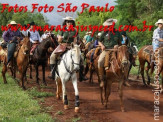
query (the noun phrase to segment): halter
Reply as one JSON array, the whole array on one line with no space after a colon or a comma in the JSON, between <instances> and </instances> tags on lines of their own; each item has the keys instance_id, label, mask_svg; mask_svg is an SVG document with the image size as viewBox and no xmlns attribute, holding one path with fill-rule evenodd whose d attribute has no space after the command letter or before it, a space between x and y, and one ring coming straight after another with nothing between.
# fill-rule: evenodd
<instances>
[{"instance_id":1,"label":"halter","mask_svg":"<svg viewBox=\"0 0 163 122\"><path fill-rule=\"evenodd\" d=\"M62 57L61 60L63 60L64 65L67 72L71 74L75 71L76 71L78 70L74 70L70 71L67 66L65 61ZM80 65L80 63L75 63L72 57L72 48L71 50L71 57L72 63L72 67L74 67L74 63L76 65Z\"/></svg>"}]
</instances>

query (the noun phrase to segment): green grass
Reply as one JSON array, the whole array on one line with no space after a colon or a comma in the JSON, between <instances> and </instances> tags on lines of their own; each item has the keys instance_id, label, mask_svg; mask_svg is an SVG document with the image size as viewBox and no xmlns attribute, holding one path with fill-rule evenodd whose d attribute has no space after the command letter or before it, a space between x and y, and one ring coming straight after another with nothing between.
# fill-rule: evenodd
<instances>
[{"instance_id":1,"label":"green grass","mask_svg":"<svg viewBox=\"0 0 163 122\"><path fill-rule=\"evenodd\" d=\"M78 118L74 118L73 117L72 122L77 122L81 120L81 118L79 117Z\"/></svg>"},{"instance_id":2,"label":"green grass","mask_svg":"<svg viewBox=\"0 0 163 122\"><path fill-rule=\"evenodd\" d=\"M63 112L62 111L58 111L57 113L56 111L56 115L63 115Z\"/></svg>"},{"instance_id":3,"label":"green grass","mask_svg":"<svg viewBox=\"0 0 163 122\"><path fill-rule=\"evenodd\" d=\"M46 97L54 96L54 94L49 92L42 92L38 91L36 87L32 87L32 88L28 90L28 92L31 96L39 98Z\"/></svg>"},{"instance_id":4,"label":"green grass","mask_svg":"<svg viewBox=\"0 0 163 122\"><path fill-rule=\"evenodd\" d=\"M5 122L54 122L54 121L51 117L51 116L46 113L42 112L41 108L39 105L37 100L34 100L32 95L34 95L36 97L42 97L51 96L51 94L47 93L37 92L36 89L35 89L31 91L25 91L21 89L18 85L15 80L14 80L9 76L7 74L7 78L8 84L3 84L3 82L1 74L0 75L0 121ZM36 90L36 94L32 93ZM0 67L0 71L1 73L1 68Z\"/></svg>"}]
</instances>

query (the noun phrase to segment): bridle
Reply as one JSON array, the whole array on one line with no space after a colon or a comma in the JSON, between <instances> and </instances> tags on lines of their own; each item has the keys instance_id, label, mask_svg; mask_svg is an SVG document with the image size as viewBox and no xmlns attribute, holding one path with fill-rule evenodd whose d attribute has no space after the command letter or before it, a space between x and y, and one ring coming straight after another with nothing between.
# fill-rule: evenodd
<instances>
[{"instance_id":1,"label":"bridle","mask_svg":"<svg viewBox=\"0 0 163 122\"><path fill-rule=\"evenodd\" d=\"M72 71L68 69L67 65L66 64L65 58L61 58L61 59L63 62L66 70L70 75L77 71L79 70L74 70L74 69ZM78 63L74 62L72 55L72 50L71 48L71 53L72 67L74 68L74 65L76 65L80 66L80 62ZM66 57L66 56L65 55L65 57Z\"/></svg>"}]
</instances>

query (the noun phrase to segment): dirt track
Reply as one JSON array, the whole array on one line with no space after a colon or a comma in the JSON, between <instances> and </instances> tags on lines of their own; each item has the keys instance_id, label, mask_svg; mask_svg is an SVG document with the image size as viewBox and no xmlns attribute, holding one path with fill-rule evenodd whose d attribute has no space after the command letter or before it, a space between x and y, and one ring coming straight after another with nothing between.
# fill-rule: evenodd
<instances>
[{"instance_id":1,"label":"dirt track","mask_svg":"<svg viewBox=\"0 0 163 122\"><path fill-rule=\"evenodd\" d=\"M123 114L120 110L119 98L118 91L118 84L116 83L115 82L112 86L112 92L110 97L110 101L108 109L105 109L103 105L102 105L100 101L99 86L97 82L97 77L94 76L94 84L89 84L88 81L80 82L78 82L79 91L80 95L80 112L76 114L74 111L74 90L71 82L67 83L67 88L69 104L69 110L64 110L62 100L58 100L54 97L49 97L44 99L46 100L42 103L40 103L42 107L48 107L52 108L47 112L50 114L55 118L57 118L61 122L73 120L71 119L80 117L80 121L85 122L118 122L150 122L154 121L153 117L154 105L154 96L152 90L152 86L148 87L143 86L142 82L140 82L136 81L134 76L132 76L132 80L130 80L131 87L124 87L124 99L125 111ZM40 88L40 87L36 85L35 80L32 80L28 79L29 83L26 88L29 88L33 86L37 86L42 91L46 91L51 92L55 94L56 90L56 85L54 81L48 79L47 77L49 72L46 72L46 79L48 86L49 87L44 88ZM160 116L159 118L162 122L163 118L163 94L161 94L160 97L160 103L159 107L160 111ZM63 115L57 115L55 114L59 111L63 111ZM42 76L42 73L40 72L40 76ZM34 75L35 77L35 73L33 73Z\"/></svg>"}]
</instances>

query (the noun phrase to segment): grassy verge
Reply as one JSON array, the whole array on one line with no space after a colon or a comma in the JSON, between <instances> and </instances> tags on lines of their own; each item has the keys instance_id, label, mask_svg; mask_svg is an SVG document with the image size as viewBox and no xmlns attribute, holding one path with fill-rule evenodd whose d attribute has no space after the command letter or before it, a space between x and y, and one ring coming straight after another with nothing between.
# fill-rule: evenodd
<instances>
[{"instance_id":1,"label":"grassy verge","mask_svg":"<svg viewBox=\"0 0 163 122\"><path fill-rule=\"evenodd\" d=\"M43 93L39 93L37 90L36 94L32 92L36 91L36 89L33 89L29 91L23 91L11 77L7 75L7 78L8 84L3 84L3 82L1 74L0 75L0 121L5 122L54 122L54 121L51 117L51 116L46 113L42 112L37 100L31 99L34 97L39 97L39 99L42 95L43 97L50 96L53 94ZM0 67L0 71L1 73L1 68Z\"/></svg>"}]
</instances>

